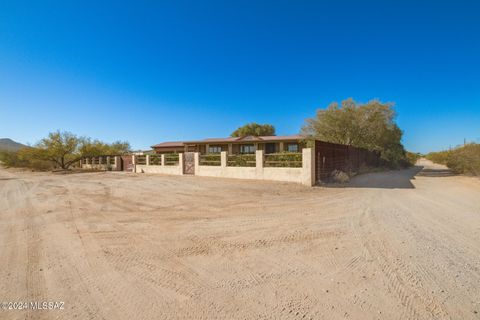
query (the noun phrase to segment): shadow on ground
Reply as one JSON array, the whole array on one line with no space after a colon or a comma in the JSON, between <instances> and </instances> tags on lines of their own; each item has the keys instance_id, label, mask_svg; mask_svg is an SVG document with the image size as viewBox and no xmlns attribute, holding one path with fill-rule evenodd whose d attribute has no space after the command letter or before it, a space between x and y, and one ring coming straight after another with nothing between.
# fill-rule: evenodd
<instances>
[{"instance_id":1,"label":"shadow on ground","mask_svg":"<svg viewBox=\"0 0 480 320\"><path fill-rule=\"evenodd\" d=\"M407 169L363 174L353 177L349 183L345 184L327 184L323 186L327 187L336 188L340 187L363 188L374 188L397 189L414 189L415 187L412 182L415 178L415 176L430 177L446 177L456 175L447 169L436 169L426 168L417 165Z\"/></svg>"},{"instance_id":2,"label":"shadow on ground","mask_svg":"<svg viewBox=\"0 0 480 320\"><path fill-rule=\"evenodd\" d=\"M448 169L424 169L418 173L417 176L434 177L447 177L457 175Z\"/></svg>"}]
</instances>

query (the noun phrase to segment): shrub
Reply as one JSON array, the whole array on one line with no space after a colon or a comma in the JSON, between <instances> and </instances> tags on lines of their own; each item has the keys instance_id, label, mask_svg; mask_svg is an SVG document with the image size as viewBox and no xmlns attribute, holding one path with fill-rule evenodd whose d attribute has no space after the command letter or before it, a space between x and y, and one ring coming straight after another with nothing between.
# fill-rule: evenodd
<instances>
[{"instance_id":1,"label":"shrub","mask_svg":"<svg viewBox=\"0 0 480 320\"><path fill-rule=\"evenodd\" d=\"M453 172L462 174L475 175L480 175L480 144L469 144L460 148L454 149L449 155L447 159L446 164Z\"/></svg>"},{"instance_id":2,"label":"shrub","mask_svg":"<svg viewBox=\"0 0 480 320\"><path fill-rule=\"evenodd\" d=\"M476 175L480 175L480 144L471 143L464 146L458 147L452 150L447 151L435 152L429 153L426 158L436 163L443 164L447 165L453 172L461 174Z\"/></svg>"},{"instance_id":3,"label":"shrub","mask_svg":"<svg viewBox=\"0 0 480 320\"><path fill-rule=\"evenodd\" d=\"M54 169L51 162L37 159L32 155L31 150L33 148L25 148L15 152L0 152L0 160L5 166L10 167L28 168L41 171Z\"/></svg>"},{"instance_id":4,"label":"shrub","mask_svg":"<svg viewBox=\"0 0 480 320\"><path fill-rule=\"evenodd\" d=\"M254 154L241 154L237 155L229 155L227 159L227 164L228 166L247 167L255 167L256 165L256 155Z\"/></svg>"},{"instance_id":5,"label":"shrub","mask_svg":"<svg viewBox=\"0 0 480 320\"><path fill-rule=\"evenodd\" d=\"M284 152L282 153L270 154L266 154L265 157L265 167L302 167L302 154L300 153L294 153Z\"/></svg>"},{"instance_id":6,"label":"shrub","mask_svg":"<svg viewBox=\"0 0 480 320\"><path fill-rule=\"evenodd\" d=\"M200 159L199 164L205 166L220 166L221 164L221 155L219 154L208 154L204 155L201 155L199 161Z\"/></svg>"},{"instance_id":7,"label":"shrub","mask_svg":"<svg viewBox=\"0 0 480 320\"><path fill-rule=\"evenodd\" d=\"M331 175L333 182L338 183L346 183L350 181L350 178L348 174L342 171L338 170L334 170L331 174Z\"/></svg>"},{"instance_id":8,"label":"shrub","mask_svg":"<svg viewBox=\"0 0 480 320\"><path fill-rule=\"evenodd\" d=\"M415 165L418 160L422 157L421 154L412 152L406 151L404 160L403 161L403 166L405 167L409 167Z\"/></svg>"},{"instance_id":9,"label":"shrub","mask_svg":"<svg viewBox=\"0 0 480 320\"><path fill-rule=\"evenodd\" d=\"M165 163L163 164L168 165L178 165L179 163L179 154L165 154L164 157Z\"/></svg>"}]
</instances>

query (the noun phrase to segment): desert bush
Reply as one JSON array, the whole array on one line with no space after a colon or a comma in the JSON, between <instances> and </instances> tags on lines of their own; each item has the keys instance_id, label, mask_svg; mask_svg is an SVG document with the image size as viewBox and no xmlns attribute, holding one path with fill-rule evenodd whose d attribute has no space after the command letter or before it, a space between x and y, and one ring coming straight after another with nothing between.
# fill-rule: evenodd
<instances>
[{"instance_id":1,"label":"desert bush","mask_svg":"<svg viewBox=\"0 0 480 320\"><path fill-rule=\"evenodd\" d=\"M3 165L7 167L11 167L28 168L41 171L54 169L54 167L51 162L38 159L35 158L32 153L32 148L25 148L15 152L4 152L0 153L0 160L3 164Z\"/></svg>"},{"instance_id":2,"label":"desert bush","mask_svg":"<svg viewBox=\"0 0 480 320\"><path fill-rule=\"evenodd\" d=\"M45 170L59 168L64 169L68 169L72 166L74 166L84 157L118 154L123 154L129 151L130 145L126 142L119 141L109 144L83 137L79 137L71 133L67 132L56 131L51 133L45 138L32 147L23 148L16 153L10 154L3 154L2 161L5 165L15 167L27 167L40 170Z\"/></svg>"},{"instance_id":3,"label":"desert bush","mask_svg":"<svg viewBox=\"0 0 480 320\"><path fill-rule=\"evenodd\" d=\"M340 170L334 170L331 174L332 181L336 183L346 183L350 181L350 178L348 174Z\"/></svg>"},{"instance_id":4,"label":"desert bush","mask_svg":"<svg viewBox=\"0 0 480 320\"><path fill-rule=\"evenodd\" d=\"M447 161L451 151L442 151L438 152L432 152L427 154L426 157L429 160L436 163L441 164L447 164Z\"/></svg>"},{"instance_id":5,"label":"desert bush","mask_svg":"<svg viewBox=\"0 0 480 320\"><path fill-rule=\"evenodd\" d=\"M446 164L453 172L462 174L475 175L480 175L480 144L469 144L462 147L454 149L455 150L451 151L447 159Z\"/></svg>"},{"instance_id":6,"label":"desert bush","mask_svg":"<svg viewBox=\"0 0 480 320\"><path fill-rule=\"evenodd\" d=\"M415 153L407 151L406 150L405 157L405 165L403 166L412 166L416 164L416 162L423 156L419 153Z\"/></svg>"},{"instance_id":7,"label":"desert bush","mask_svg":"<svg viewBox=\"0 0 480 320\"><path fill-rule=\"evenodd\" d=\"M453 172L461 174L476 175L480 175L480 144L471 143L451 150L446 151L434 152L427 154L426 158L436 163L443 164L447 165Z\"/></svg>"},{"instance_id":8,"label":"desert bush","mask_svg":"<svg viewBox=\"0 0 480 320\"><path fill-rule=\"evenodd\" d=\"M305 136L328 142L342 144L379 152L382 160L385 165L392 168L401 167L408 163L406 157L405 150L401 142L402 132L395 121L396 114L391 103L383 103L377 100L373 100L365 104L360 104L351 99L341 101L341 105L335 102L331 104L328 108L318 110L314 118L307 119L302 131Z\"/></svg>"},{"instance_id":9,"label":"desert bush","mask_svg":"<svg viewBox=\"0 0 480 320\"><path fill-rule=\"evenodd\" d=\"M27 165L27 161L24 160L19 157L18 152L9 151L5 151L0 153L0 160L3 164L4 165L8 167L23 167Z\"/></svg>"}]
</instances>

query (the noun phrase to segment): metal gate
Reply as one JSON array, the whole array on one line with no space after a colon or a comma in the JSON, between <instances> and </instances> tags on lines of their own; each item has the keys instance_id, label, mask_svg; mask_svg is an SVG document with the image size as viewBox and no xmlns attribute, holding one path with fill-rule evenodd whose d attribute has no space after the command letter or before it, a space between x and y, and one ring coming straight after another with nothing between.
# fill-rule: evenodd
<instances>
[{"instance_id":1,"label":"metal gate","mask_svg":"<svg viewBox=\"0 0 480 320\"><path fill-rule=\"evenodd\" d=\"M193 152L185 152L183 155L183 173L186 174L194 175L195 173L195 153Z\"/></svg>"},{"instance_id":2,"label":"metal gate","mask_svg":"<svg viewBox=\"0 0 480 320\"><path fill-rule=\"evenodd\" d=\"M134 167L132 159L132 158L131 154L130 156L121 156L122 170L123 171L133 172Z\"/></svg>"}]
</instances>

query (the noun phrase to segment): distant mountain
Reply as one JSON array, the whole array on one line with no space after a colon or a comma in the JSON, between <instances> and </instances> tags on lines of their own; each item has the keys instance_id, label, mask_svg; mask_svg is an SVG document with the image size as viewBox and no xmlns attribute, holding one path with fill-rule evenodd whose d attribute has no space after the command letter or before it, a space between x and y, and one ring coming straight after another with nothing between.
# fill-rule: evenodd
<instances>
[{"instance_id":1,"label":"distant mountain","mask_svg":"<svg viewBox=\"0 0 480 320\"><path fill-rule=\"evenodd\" d=\"M7 138L0 138L0 151L18 151L18 150L23 148L27 146L17 142L16 142L11 139Z\"/></svg>"}]
</instances>

